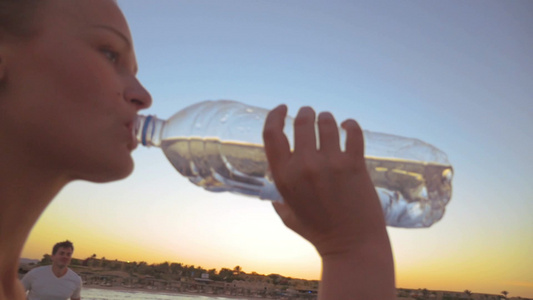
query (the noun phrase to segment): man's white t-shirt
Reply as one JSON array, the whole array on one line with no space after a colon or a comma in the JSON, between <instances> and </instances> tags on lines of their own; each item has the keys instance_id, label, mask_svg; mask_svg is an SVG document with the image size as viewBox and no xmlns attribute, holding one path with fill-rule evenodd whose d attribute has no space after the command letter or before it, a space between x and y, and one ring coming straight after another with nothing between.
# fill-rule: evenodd
<instances>
[{"instance_id":1,"label":"man's white t-shirt","mask_svg":"<svg viewBox=\"0 0 533 300\"><path fill-rule=\"evenodd\" d=\"M72 298L76 299L81 298L82 281L80 276L70 269L68 269L66 274L61 277L56 277L52 270L52 265L35 268L29 271L21 280L25 290L29 291L28 300L63 300Z\"/></svg>"}]
</instances>

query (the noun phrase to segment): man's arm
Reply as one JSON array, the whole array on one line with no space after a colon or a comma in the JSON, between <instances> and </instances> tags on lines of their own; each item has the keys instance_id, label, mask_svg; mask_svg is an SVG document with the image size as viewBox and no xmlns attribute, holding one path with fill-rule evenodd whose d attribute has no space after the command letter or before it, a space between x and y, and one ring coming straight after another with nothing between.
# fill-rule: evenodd
<instances>
[{"instance_id":1,"label":"man's arm","mask_svg":"<svg viewBox=\"0 0 533 300\"><path fill-rule=\"evenodd\" d=\"M78 288L75 290L70 299L73 300L80 300L81 298L81 292L83 283L81 277L78 275L77 274L79 282L78 283Z\"/></svg>"}]
</instances>

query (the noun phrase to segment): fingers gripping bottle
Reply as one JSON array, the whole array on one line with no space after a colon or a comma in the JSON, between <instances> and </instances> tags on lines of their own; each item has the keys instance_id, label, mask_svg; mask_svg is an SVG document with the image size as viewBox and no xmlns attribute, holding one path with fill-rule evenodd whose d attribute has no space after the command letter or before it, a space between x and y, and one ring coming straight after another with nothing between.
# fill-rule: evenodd
<instances>
[{"instance_id":1,"label":"fingers gripping bottle","mask_svg":"<svg viewBox=\"0 0 533 300\"><path fill-rule=\"evenodd\" d=\"M263 146L262 133L264 123L268 110L228 100L199 102L180 111L167 120L162 120L152 116L138 116L136 124L137 138L142 145L160 147L173 166L193 183L213 192L229 191L274 201L282 201L269 172L268 165ZM407 228L428 227L442 218L445 208L451 197L453 170L444 153L433 146L419 140L363 130L365 141L365 159L367 167L381 202L387 225ZM284 131L292 147L293 131L293 118L287 116ZM344 148L344 131L341 130L341 147Z\"/></svg>"}]
</instances>

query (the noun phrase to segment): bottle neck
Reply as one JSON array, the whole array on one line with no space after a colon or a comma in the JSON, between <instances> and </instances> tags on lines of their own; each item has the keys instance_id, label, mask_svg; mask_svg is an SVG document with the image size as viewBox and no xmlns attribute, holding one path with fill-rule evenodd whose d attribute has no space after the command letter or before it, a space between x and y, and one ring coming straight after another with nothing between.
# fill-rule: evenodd
<instances>
[{"instance_id":1,"label":"bottle neck","mask_svg":"<svg viewBox=\"0 0 533 300\"><path fill-rule=\"evenodd\" d=\"M142 115L137 115L135 130L137 141L144 146L149 147L151 146L160 147L161 143L161 136L162 130L164 126L165 121L157 118L155 115L150 115L146 116Z\"/></svg>"}]
</instances>

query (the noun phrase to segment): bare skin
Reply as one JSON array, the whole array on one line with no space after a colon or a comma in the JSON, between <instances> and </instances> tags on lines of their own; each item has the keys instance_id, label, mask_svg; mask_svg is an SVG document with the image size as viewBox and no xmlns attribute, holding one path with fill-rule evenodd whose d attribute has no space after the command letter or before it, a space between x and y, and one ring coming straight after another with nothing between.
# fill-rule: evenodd
<instances>
[{"instance_id":1,"label":"bare skin","mask_svg":"<svg viewBox=\"0 0 533 300\"><path fill-rule=\"evenodd\" d=\"M72 257L73 250L70 248L64 248L60 247L56 253L51 256L52 264L52 270L56 277L61 277L63 276L67 273L69 264L70 264Z\"/></svg>"},{"instance_id":2,"label":"bare skin","mask_svg":"<svg viewBox=\"0 0 533 300\"><path fill-rule=\"evenodd\" d=\"M34 17L39 32L31 37L21 37L0 30L0 162L0 266L0 299L26 299L18 278L18 259L28 234L40 215L58 192L69 182L80 179L96 182L105 182L123 178L130 174L133 168L131 152L137 144L132 135L133 121L138 111L149 106L151 102L150 96L135 77L137 67L130 33L126 21L115 2L107 0L75 1L64 0L47 0Z\"/></svg>"},{"instance_id":3,"label":"bare skin","mask_svg":"<svg viewBox=\"0 0 533 300\"><path fill-rule=\"evenodd\" d=\"M282 130L287 107L281 106L270 112L264 130L265 148L274 180L286 203L273 205L286 225L312 243L322 257L323 267L318 299L385 299L395 299L394 267L391 249L379 200L366 168L364 160L364 144L361 129L354 120L346 120L341 126L347 131L346 151L342 152L339 145L338 127L331 113L321 113L318 118L320 149L316 149L315 124L315 113L310 107L302 107L295 120L295 139L294 152L290 151L289 144Z\"/></svg>"},{"instance_id":4,"label":"bare skin","mask_svg":"<svg viewBox=\"0 0 533 300\"><path fill-rule=\"evenodd\" d=\"M42 0L42 5L34 18L39 33L30 37L17 36L0 28L0 151L0 269L0 300L26 299L17 275L18 259L26 239L41 213L63 187L74 179L94 182L108 182L126 177L134 169L131 154L137 143L132 136L133 121L138 111L151 105L150 95L136 79L137 66L129 27L118 7L112 0ZM351 120L342 123L347 132L346 152L340 151L337 126L331 114L323 113L318 117L320 149L316 149L314 126L315 112L309 108L302 108L296 119L295 130L295 151L291 152L282 130L286 107L281 105L269 114L264 131L265 148L275 182L286 203L274 205L276 210L287 226L311 242L322 256L323 268L319 299L394 299L394 270L391 250L379 202L364 165L362 133L356 122ZM65 268L57 268L54 272L61 274Z\"/></svg>"}]
</instances>

